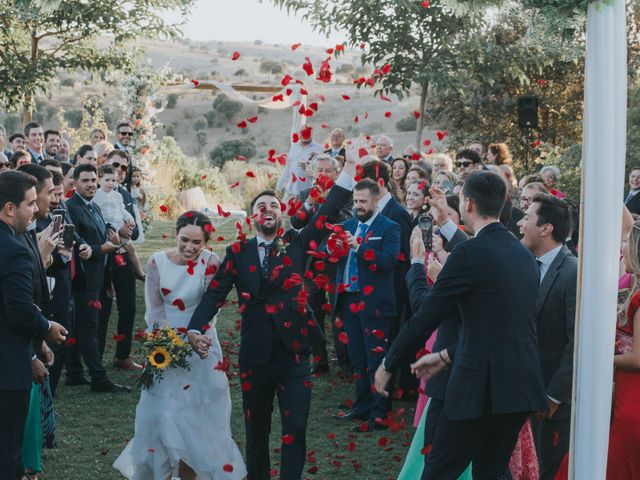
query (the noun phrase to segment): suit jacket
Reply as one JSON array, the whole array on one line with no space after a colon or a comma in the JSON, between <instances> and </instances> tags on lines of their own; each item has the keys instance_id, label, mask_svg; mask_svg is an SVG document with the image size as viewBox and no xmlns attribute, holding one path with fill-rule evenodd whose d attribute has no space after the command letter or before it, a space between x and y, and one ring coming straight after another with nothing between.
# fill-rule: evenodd
<instances>
[{"instance_id":1,"label":"suit jacket","mask_svg":"<svg viewBox=\"0 0 640 480\"><path fill-rule=\"evenodd\" d=\"M239 365L243 368L266 364L271 359L272 343L281 341L287 349L294 353L306 353L311 351L311 329L319 328L306 301L306 295L301 292L308 251L312 242L320 244L326 236L324 228L319 229L316 221L312 221L300 231L291 229L275 242L283 243L283 250L272 259L271 278L265 282L261 278L257 241L255 237L247 241L237 242L227 248L225 257L214 279L191 318L188 329L203 331L225 301L228 294L235 285L241 313L241 338L239 352ZM337 185L330 190L325 202L319 210L317 218L326 217L327 222L335 222L341 208L351 195L350 191Z\"/></svg>"},{"instance_id":2,"label":"suit jacket","mask_svg":"<svg viewBox=\"0 0 640 480\"><path fill-rule=\"evenodd\" d=\"M358 275L358 282L364 301L364 315L369 318L393 317L397 314L395 289L390 288L394 281L394 269L400 248L400 226L379 213L373 220L357 250L351 253L357 255ZM344 256L338 263L337 273L335 281L336 286L343 282L344 273L347 266L348 256ZM343 228L355 236L358 230L359 220L355 218L344 222ZM363 290L365 286L373 287L372 293L365 296ZM333 300L334 314L338 314L337 309L338 294ZM371 269L371 265L375 265L375 269Z\"/></svg>"},{"instance_id":3,"label":"suit jacket","mask_svg":"<svg viewBox=\"0 0 640 480\"><path fill-rule=\"evenodd\" d=\"M74 287L84 291L100 291L103 285L105 268L105 256L101 252L101 246L108 240L106 229L101 227L94 217L83 199L76 192L72 197L66 201L66 205L74 225L79 236L85 240L92 250L91 257L85 261L77 262L82 264L82 269L76 269L76 276L74 280ZM102 216L100 209L95 203L94 207L99 215Z\"/></svg>"},{"instance_id":4,"label":"suit jacket","mask_svg":"<svg viewBox=\"0 0 640 480\"><path fill-rule=\"evenodd\" d=\"M50 313L50 303L51 297L42 258L39 249L34 230L26 232L17 236L20 242L27 248L33 264L34 273L32 293L33 291L33 301L41 310L44 316L48 317Z\"/></svg>"},{"instance_id":5,"label":"suit jacket","mask_svg":"<svg viewBox=\"0 0 640 480\"><path fill-rule=\"evenodd\" d=\"M299 196L299 200L303 203L294 215L290 217L291 224L295 229L300 229L307 225L312 218L316 215L320 206L319 204L310 205L311 209L307 209L304 204L308 198L310 190L302 192ZM352 196L350 198L341 209L338 219L339 223L345 221L353 217L353 200Z\"/></svg>"},{"instance_id":6,"label":"suit jacket","mask_svg":"<svg viewBox=\"0 0 640 480\"><path fill-rule=\"evenodd\" d=\"M539 280L539 272L533 255L501 224L493 223L484 227L476 237L458 245L448 258L434 287L423 299L420 308L404 326L388 352L385 363L387 371L392 371L397 367L403 351L416 337L426 340L442 321L458 309L461 317L461 329L445 396L445 412L449 420L455 421L481 418L489 415L547 410L547 405L537 344L536 321L536 304Z\"/></svg>"},{"instance_id":7,"label":"suit jacket","mask_svg":"<svg viewBox=\"0 0 640 480\"><path fill-rule=\"evenodd\" d=\"M344 147L343 147L338 151L337 155L343 157L343 159L346 159L346 151ZM331 155L333 149L329 148L323 151L325 152L323 153Z\"/></svg>"},{"instance_id":8,"label":"suit jacket","mask_svg":"<svg viewBox=\"0 0 640 480\"><path fill-rule=\"evenodd\" d=\"M120 185L117 188L118 192L122 195L125 208L130 215L135 219L136 215L133 207L134 203L133 197L127 189ZM139 236L139 228L136 221L131 237L132 240L136 240Z\"/></svg>"},{"instance_id":9,"label":"suit jacket","mask_svg":"<svg viewBox=\"0 0 640 480\"><path fill-rule=\"evenodd\" d=\"M539 289L537 299L537 334L542 373L547 395L562 402L553 418L568 418L570 414L570 406L572 398L573 359L575 319L578 261L570 252L567 247L563 246L545 274Z\"/></svg>"},{"instance_id":10,"label":"suit jacket","mask_svg":"<svg viewBox=\"0 0 640 480\"><path fill-rule=\"evenodd\" d=\"M0 250L3 254L3 259L0 263L0 391L17 391L30 389L32 382L32 339L44 337L49 328L49 323L33 300L34 266L29 250L14 234L8 225L0 220Z\"/></svg>"},{"instance_id":11,"label":"suit jacket","mask_svg":"<svg viewBox=\"0 0 640 480\"><path fill-rule=\"evenodd\" d=\"M632 214L640 214L640 192L636 194L627 202L625 202L626 207L627 207ZM625 193L624 200L628 194L628 193L629 192Z\"/></svg>"}]
</instances>

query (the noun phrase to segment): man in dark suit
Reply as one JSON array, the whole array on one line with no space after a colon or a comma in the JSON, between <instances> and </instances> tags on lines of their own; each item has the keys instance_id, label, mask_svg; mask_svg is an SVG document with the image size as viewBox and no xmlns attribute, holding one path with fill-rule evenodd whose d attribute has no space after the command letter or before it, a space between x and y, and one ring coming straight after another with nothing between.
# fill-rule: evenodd
<instances>
[{"instance_id":1,"label":"man in dark suit","mask_svg":"<svg viewBox=\"0 0 640 480\"><path fill-rule=\"evenodd\" d=\"M473 475L478 478L500 478L505 472L520 430L528 414L548 409L540 365L536 331L536 296L539 280L539 273L533 255L498 221L506 196L506 186L497 174L482 171L468 176L460 196L460 208L465 226L475 233L475 237L457 246L448 258L431 291L424 297L420 308L403 327L376 374L376 389L383 392L406 347L416 338L426 339L440 323L458 309L461 317L461 331L456 345L420 358L413 366L418 376L426 378L448 366L452 368L447 387L444 409L436 429L432 448L426 460L422 480L456 478L473 462Z\"/></svg>"},{"instance_id":2,"label":"man in dark suit","mask_svg":"<svg viewBox=\"0 0 640 480\"><path fill-rule=\"evenodd\" d=\"M340 163L340 167L344 164L346 156L346 151L344 147L345 137L344 131L340 128L336 128L331 131L331 144L329 148L323 152L327 154L333 159L337 159Z\"/></svg>"},{"instance_id":3,"label":"man in dark suit","mask_svg":"<svg viewBox=\"0 0 640 480\"><path fill-rule=\"evenodd\" d=\"M628 181L629 189L625 197L624 202L627 207L632 214L640 214L640 195L637 194L640 193L640 167L635 167L630 170Z\"/></svg>"},{"instance_id":4,"label":"man in dark suit","mask_svg":"<svg viewBox=\"0 0 640 480\"><path fill-rule=\"evenodd\" d=\"M573 368L574 328L578 262L563 243L569 235L572 223L570 206L566 202L548 194L539 194L535 196L520 225L523 236L522 242L536 257L541 272L540 287L537 298L537 327L538 345L549 409L538 414L532 423L539 465L541 480L553 480L569 447Z\"/></svg>"},{"instance_id":5,"label":"man in dark suit","mask_svg":"<svg viewBox=\"0 0 640 480\"><path fill-rule=\"evenodd\" d=\"M334 223L343 204L349 200L354 182L357 152L347 163L314 220L299 232L292 229L283 235L281 202L273 191L265 191L255 197L251 206L257 236L247 241L237 242L228 248L226 255L210 287L204 295L190 322L188 335L193 349L202 356L206 356L210 342L209 336L201 335L235 284L242 314L240 347L238 360L241 372L246 433L246 451L248 478L255 480L266 480L270 479L269 438L274 394L277 393L283 428L280 479L297 480L301 478L305 460L306 442L306 425L309 411L311 394L309 354L311 350L311 329L318 329L302 286L308 251L312 244L319 245L326 236L324 222Z\"/></svg>"},{"instance_id":6,"label":"man in dark suit","mask_svg":"<svg viewBox=\"0 0 640 480\"><path fill-rule=\"evenodd\" d=\"M386 135L382 135L378 137L375 146L375 155L379 161L384 162L390 166L393 162L393 140Z\"/></svg>"},{"instance_id":7,"label":"man in dark suit","mask_svg":"<svg viewBox=\"0 0 640 480\"><path fill-rule=\"evenodd\" d=\"M118 309L118 318L117 333L122 336L116 345L116 350L112 364L114 368L129 370L141 370L142 366L133 361L131 354L134 321L136 312L136 275L135 270L127 252L118 253L119 261L110 261L107 266L107 278L111 279L115 290ZM107 156L107 164L112 166L116 169L119 186L116 188L123 198L126 210L135 218L132 196L124 186L131 156L124 150L114 150ZM100 328L101 356L105 345L109 319L112 311L113 297L107 293L111 282L105 282L100 294L100 300L102 307L100 311ZM138 238L139 234L138 226L125 223L118 233L121 237L125 237L134 240Z\"/></svg>"},{"instance_id":8,"label":"man in dark suit","mask_svg":"<svg viewBox=\"0 0 640 480\"><path fill-rule=\"evenodd\" d=\"M66 203L77 232L91 247L91 257L82 263L82 268L77 270L74 282L74 290L76 317L76 327L80 352L91 376L91 390L95 392L117 393L128 392L130 388L115 384L109 380L101 360L98 334L100 309L99 294L103 286L108 255L116 251L120 242L117 233L107 227L98 206L92 203L97 187L97 172L94 166L87 164L76 166L74 174L75 193Z\"/></svg>"},{"instance_id":9,"label":"man in dark suit","mask_svg":"<svg viewBox=\"0 0 640 480\"><path fill-rule=\"evenodd\" d=\"M42 127L37 123L33 122L25 125L24 133L26 140L26 145L28 153L31 155L31 163L38 164L42 161L49 159L44 150L44 132Z\"/></svg>"},{"instance_id":10,"label":"man in dark suit","mask_svg":"<svg viewBox=\"0 0 640 480\"><path fill-rule=\"evenodd\" d=\"M339 262L335 282L343 287L334 300L334 315L341 317L348 340L347 346L350 359L356 373L356 398L350 413L335 418L363 420L368 422L366 430L359 425L353 429L359 432L386 428L385 421L389 405L385 398L373 392L374 374L383 357L386 350L390 325L396 314L395 290L388 287L393 283L394 268L400 248L400 227L378 212L379 186L372 179L363 179L355 186L353 195L356 217L343 224L349 251Z\"/></svg>"},{"instance_id":11,"label":"man in dark suit","mask_svg":"<svg viewBox=\"0 0 640 480\"><path fill-rule=\"evenodd\" d=\"M301 193L299 200L302 204L290 218L291 225L298 230L304 228L316 214L321 204L325 200L331 185L334 183L341 169L340 161L325 154L318 154L311 160L311 168L313 172L313 185L311 189ZM332 297L335 293L331 281L336 275L336 263L323 262L321 271L314 267L316 260L313 256L309 256L307 263L307 275L305 275L305 285L309 292L308 302L322 331L325 332L325 305L327 301L327 290ZM325 336L316 336L312 342L314 363L312 370L313 374L330 371ZM337 328L333 320L332 327L334 347L339 365L344 373L350 373L352 369L345 345L338 339L341 329ZM352 217L353 203L350 199L340 211L337 221L342 222ZM312 274L312 278L307 277Z\"/></svg>"},{"instance_id":12,"label":"man in dark suit","mask_svg":"<svg viewBox=\"0 0 640 480\"><path fill-rule=\"evenodd\" d=\"M36 179L22 172L5 172L0 175L0 249L3 253L3 260L0 264L0 426L0 478L7 479L15 478L28 408L32 377L32 340L37 339L53 342L64 342L67 332L60 324L47 320L33 301L33 262L28 248L15 237L26 232L37 210Z\"/></svg>"}]
</instances>

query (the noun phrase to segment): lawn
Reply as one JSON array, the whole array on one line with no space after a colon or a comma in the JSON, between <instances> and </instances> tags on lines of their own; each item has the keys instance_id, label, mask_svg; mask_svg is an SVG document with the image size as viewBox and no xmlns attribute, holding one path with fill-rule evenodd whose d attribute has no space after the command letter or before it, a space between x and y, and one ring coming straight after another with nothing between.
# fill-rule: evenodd
<instances>
[{"instance_id":1,"label":"lawn","mask_svg":"<svg viewBox=\"0 0 640 480\"><path fill-rule=\"evenodd\" d=\"M409 426L394 432L388 431L357 434L351 432L351 426L332 420L337 403L350 398L354 391L352 381L338 376L334 361L331 372L315 379L307 436L308 456L304 478L330 480L338 479L377 480L396 479L413 433L412 423L414 403L394 402L398 422L404 419ZM139 394L135 387L130 395L91 394L88 387L64 387L64 375L54 403L59 414L57 427L58 449L44 452L44 473L41 478L52 480L103 480L123 478L111 465L133 434L135 409ZM218 334L224 350L231 353L232 365L236 360L238 337L235 327L239 314L235 306L223 308L218 317ZM137 249L144 262L152 252L173 247L173 238L170 223L153 223L146 242ZM237 370L232 367L231 394L233 403L232 428L235 438L244 454L244 425L241 407L241 393L237 378ZM280 438L279 411L275 408L271 440L272 456L272 468L278 469ZM138 286L138 309L135 329L143 329L144 301L142 284ZM135 381L135 374L114 371L109 374L114 381L133 386ZM110 364L114 349L114 342L107 345L104 358L106 366ZM235 227L231 224L219 230L223 236L231 238ZM226 244L214 244L214 250L221 255ZM115 304L110 326L115 326Z\"/></svg>"}]
</instances>

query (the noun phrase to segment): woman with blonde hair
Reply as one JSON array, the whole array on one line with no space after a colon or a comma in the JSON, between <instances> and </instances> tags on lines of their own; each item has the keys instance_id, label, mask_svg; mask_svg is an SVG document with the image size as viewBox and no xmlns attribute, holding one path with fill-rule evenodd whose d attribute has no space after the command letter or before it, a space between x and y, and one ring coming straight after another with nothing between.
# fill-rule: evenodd
<instances>
[{"instance_id":1,"label":"woman with blonde hair","mask_svg":"<svg viewBox=\"0 0 640 480\"><path fill-rule=\"evenodd\" d=\"M96 143L93 148L94 152L96 156L97 163L97 167L99 167L106 163L108 154L114 150L114 145L104 140Z\"/></svg>"},{"instance_id":2,"label":"woman with blonde hair","mask_svg":"<svg viewBox=\"0 0 640 480\"><path fill-rule=\"evenodd\" d=\"M508 146L504 143L493 143L489 145L486 158L488 163L497 165L510 164L512 163L512 158Z\"/></svg>"}]
</instances>

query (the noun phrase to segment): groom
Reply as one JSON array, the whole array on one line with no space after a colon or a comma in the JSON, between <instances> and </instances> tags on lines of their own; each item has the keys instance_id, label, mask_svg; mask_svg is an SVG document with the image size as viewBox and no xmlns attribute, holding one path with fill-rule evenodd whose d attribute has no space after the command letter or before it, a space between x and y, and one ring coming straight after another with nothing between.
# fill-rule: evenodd
<instances>
[{"instance_id":1,"label":"groom","mask_svg":"<svg viewBox=\"0 0 640 480\"><path fill-rule=\"evenodd\" d=\"M269 434L271 429L273 397L277 394L282 424L281 467L280 478L284 480L300 480L306 453L306 426L310 405L311 391L309 355L311 351L312 329L318 329L317 323L307 305L307 294L302 287L308 250L317 248L325 236L324 222L335 223L342 207L351 199L358 154L349 156L342 172L313 221L300 231L291 230L282 234L283 206L275 191L265 191L257 195L250 205L257 234L253 239L237 242L227 248L226 255L213 281L193 315L188 328L188 337L193 349L202 357L206 357L211 341L204 333L210 321L225 301L228 294L235 285L242 315L239 361L246 432L246 455L249 480L268 480L270 476Z\"/></svg>"}]
</instances>

